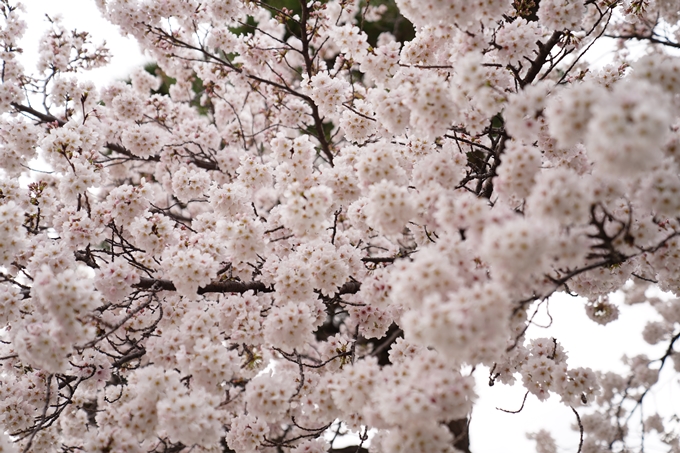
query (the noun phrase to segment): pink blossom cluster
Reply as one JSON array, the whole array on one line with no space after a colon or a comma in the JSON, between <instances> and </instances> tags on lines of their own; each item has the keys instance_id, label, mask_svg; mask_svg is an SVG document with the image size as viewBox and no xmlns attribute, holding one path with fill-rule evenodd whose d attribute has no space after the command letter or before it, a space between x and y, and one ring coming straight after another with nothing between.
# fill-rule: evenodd
<instances>
[{"instance_id":1,"label":"pink blossom cluster","mask_svg":"<svg viewBox=\"0 0 680 453\"><path fill-rule=\"evenodd\" d=\"M679 47L677 1L623 1L397 0L388 6L353 0L300 0L293 9L251 0L94 0L104 17L138 42L155 65L133 70L129 79L98 87L87 81L87 70L106 64L110 54L86 32L66 29L56 17L40 42L37 72L27 72L19 62L22 9L14 0L0 0L0 378L0 451L338 453L346 441L358 452L470 452L470 427L480 381L522 387L529 405L554 397L574 412L582 452L628 451L636 432L627 425L641 415L643 433L680 452L671 420L647 402L663 370L680 370L680 302L680 59L670 49ZM660 346L661 354L626 357L619 372L569 366L562 339L545 338L534 317L560 290L582 298L573 302L605 330L625 310L610 294L622 290L626 304L646 304L658 313L639 334L642 341ZM619 40L609 65L599 69L587 62L604 35ZM546 429L527 427L540 453L562 448ZM628 51L629 42L644 42L644 57ZM674 296L651 297L652 285Z\"/></svg>"}]
</instances>

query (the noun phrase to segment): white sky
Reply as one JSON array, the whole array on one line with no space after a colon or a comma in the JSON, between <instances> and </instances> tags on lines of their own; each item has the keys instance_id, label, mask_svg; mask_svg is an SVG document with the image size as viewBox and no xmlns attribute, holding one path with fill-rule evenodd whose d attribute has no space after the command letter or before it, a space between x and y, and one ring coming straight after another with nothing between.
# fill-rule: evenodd
<instances>
[{"instance_id":1,"label":"white sky","mask_svg":"<svg viewBox=\"0 0 680 453\"><path fill-rule=\"evenodd\" d=\"M526 439L525 433L545 428L555 435L560 452L577 452L579 433L569 428L576 420L570 409L560 404L557 397L543 403L530 395L521 414L509 414L499 411L496 406L513 411L520 407L524 393L520 384L510 388L499 383L492 387L487 386L488 370L477 369L479 399L474 409L471 427L472 453L505 453L534 451L534 443ZM620 319L605 327L597 325L586 317L582 300L559 294L549 304L554 323L548 330L532 326L528 332L529 337L556 337L569 354L569 367L584 366L603 371L623 369L620 359L623 354L631 356L644 352L654 358L662 355L663 347L652 348L641 340L641 330L654 313L651 308L642 306L623 307ZM100 86L117 79L125 79L134 68L147 62L134 40L120 36L117 28L103 19L92 0L23 0L27 11L23 18L29 23L29 29L21 44L24 50L22 62L28 70L35 67L38 43L47 26L45 15L62 14L66 28L89 32L95 42L106 41L113 56L112 62L109 66L91 71L82 77L91 80ZM647 415L656 405L666 413L672 413L673 407L680 407L676 375L668 373L648 399ZM645 446L648 453L664 451L650 442ZM538 324L547 324L547 316L537 317Z\"/></svg>"},{"instance_id":2,"label":"white sky","mask_svg":"<svg viewBox=\"0 0 680 453\"><path fill-rule=\"evenodd\" d=\"M645 352L651 358L661 357L665 348L662 344L653 347L643 342L641 333L648 319L656 319L654 310L645 305L621 306L621 317L607 326L601 326L591 321L585 314L584 299L571 297L565 294L557 294L549 303L553 324L548 330L533 325L528 332L528 338L554 337L563 345L568 355L567 362L570 368L583 366L602 371L625 371L620 359L625 354L631 357ZM485 381L488 376L488 370L479 370L477 390L481 397L474 409L471 427L472 453L533 452L532 442L525 439L525 433L536 431L543 428L553 433L561 452L574 452L578 451L579 433L569 427L576 422L573 412L554 397L543 403L530 394L522 412L518 414L509 414L495 409L516 410L520 408L525 391L520 384L510 388L499 383L489 388ZM679 406L677 376L672 373L664 373L660 382L646 399L645 414L649 415L658 408L662 413L670 414ZM645 452L666 451L647 438ZM550 319L544 315L536 318L536 324L547 325ZM620 303L620 298L614 296L609 300ZM672 362L665 366L672 370ZM579 414L587 410L578 408ZM639 414L633 420L639 420Z\"/></svg>"},{"instance_id":3,"label":"white sky","mask_svg":"<svg viewBox=\"0 0 680 453\"><path fill-rule=\"evenodd\" d=\"M91 80L99 87L114 80L127 78L132 69L144 64L147 60L142 54L135 40L130 37L122 37L117 27L103 19L93 0L22 0L25 10L24 19L28 24L28 30L21 42L24 53L21 60L28 72L34 71L38 53L38 45L44 33L50 27L45 15L52 17L62 15L64 27L69 30L87 31L91 36L93 43L99 43L105 41L113 56L111 63L106 67L95 69L80 77L84 80Z\"/></svg>"}]
</instances>

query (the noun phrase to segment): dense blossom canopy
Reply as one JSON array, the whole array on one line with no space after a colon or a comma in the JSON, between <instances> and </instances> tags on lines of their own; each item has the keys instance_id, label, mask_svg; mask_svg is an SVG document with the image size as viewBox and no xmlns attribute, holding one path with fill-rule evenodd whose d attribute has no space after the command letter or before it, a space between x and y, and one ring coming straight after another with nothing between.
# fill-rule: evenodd
<instances>
[{"instance_id":1,"label":"dense blossom canopy","mask_svg":"<svg viewBox=\"0 0 680 453\"><path fill-rule=\"evenodd\" d=\"M343 450L336 441L347 427L359 433L354 450L375 453L469 452L468 419L476 397L474 371L490 369L489 382L523 386L530 398L556 396L574 411L581 452L631 451L628 424L665 366L680 369L680 300L644 297L649 285L680 293L680 57L679 9L677 0L397 0L393 2L346 0L273 1L247 0L94 0L105 17L135 39L158 66L133 72L128 81L97 88L79 73L106 64L110 54L81 31L66 30L56 17L41 42L37 74L28 74L17 60L24 29L21 4L0 0L0 51L2 58L0 120L0 452L161 452L312 453ZM628 358L626 375L570 366L567 350L555 338L526 339L534 312L557 290L585 297L587 316L600 325L616 320L619 310L607 295L624 288L627 303L649 303L661 316L644 329L644 341L667 344L665 356ZM644 428L679 453L680 442L665 418L645 409ZM619 43L607 67L591 69L587 61L594 42L608 37ZM530 433L540 452L554 453L557 446L548 432ZM626 51L631 40L647 44L635 54Z\"/></svg>"}]
</instances>

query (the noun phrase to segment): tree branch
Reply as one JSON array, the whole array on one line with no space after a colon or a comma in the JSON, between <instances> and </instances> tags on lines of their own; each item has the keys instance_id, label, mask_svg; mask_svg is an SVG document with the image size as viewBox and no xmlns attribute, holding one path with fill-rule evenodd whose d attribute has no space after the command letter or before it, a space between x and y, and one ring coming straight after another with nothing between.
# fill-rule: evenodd
<instances>
[{"instance_id":1,"label":"tree branch","mask_svg":"<svg viewBox=\"0 0 680 453\"><path fill-rule=\"evenodd\" d=\"M43 113L28 106L12 102L11 104L16 110L30 115L38 119L42 123L56 123L59 127L63 127L66 123L65 121L49 114ZM136 160L144 160L156 162L160 161L160 156L152 156L146 159L143 159L133 154L126 148L123 145L115 143L106 143L104 146L108 149L115 152ZM220 170L216 163L201 159L191 158L191 163L202 169L209 170Z\"/></svg>"},{"instance_id":2,"label":"tree branch","mask_svg":"<svg viewBox=\"0 0 680 453\"><path fill-rule=\"evenodd\" d=\"M244 293L248 291L267 293L274 292L275 288L266 286L264 283L255 281L248 282L230 281L218 282L212 282L205 286L198 289L197 293L200 295L208 293ZM169 280L148 278L141 278L139 283L133 285L134 288L144 290L150 290L154 289L168 291L177 291L173 282ZM358 292L362 283L355 281L350 281L338 288L337 295L348 294L354 294Z\"/></svg>"},{"instance_id":3,"label":"tree branch","mask_svg":"<svg viewBox=\"0 0 680 453\"><path fill-rule=\"evenodd\" d=\"M519 84L521 88L531 84L538 75L555 45L559 42L562 36L562 32L558 31L554 31L550 38L545 44L539 43L539 52L535 60L534 59L524 79L519 80Z\"/></svg>"}]
</instances>

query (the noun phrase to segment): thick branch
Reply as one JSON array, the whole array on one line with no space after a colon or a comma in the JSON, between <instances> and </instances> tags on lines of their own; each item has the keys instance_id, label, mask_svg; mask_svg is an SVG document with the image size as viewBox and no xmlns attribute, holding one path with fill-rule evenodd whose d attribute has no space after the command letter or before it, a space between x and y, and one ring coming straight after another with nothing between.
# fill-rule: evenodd
<instances>
[{"instance_id":1,"label":"thick branch","mask_svg":"<svg viewBox=\"0 0 680 453\"><path fill-rule=\"evenodd\" d=\"M446 425L449 430L454 436L454 447L458 450L464 453L470 453L469 430L469 418L461 418L449 422Z\"/></svg>"},{"instance_id":2,"label":"thick branch","mask_svg":"<svg viewBox=\"0 0 680 453\"><path fill-rule=\"evenodd\" d=\"M538 75L555 45L559 42L562 36L562 32L556 30L545 44L539 43L539 52L536 58L532 63L524 79L518 81L521 88L531 84Z\"/></svg>"},{"instance_id":3,"label":"thick branch","mask_svg":"<svg viewBox=\"0 0 680 453\"><path fill-rule=\"evenodd\" d=\"M328 450L328 453L367 453L370 451L366 448L361 446L353 445L355 446L351 446L343 448L336 448Z\"/></svg>"},{"instance_id":4,"label":"thick branch","mask_svg":"<svg viewBox=\"0 0 680 453\"><path fill-rule=\"evenodd\" d=\"M213 293L244 293L251 290L258 292L271 292L274 290L259 282L248 282L226 281L224 282L212 282L205 286L198 289L198 294ZM168 280L147 278L141 278L139 283L133 286L138 289L147 290L156 289L154 290L176 291L176 288L172 281Z\"/></svg>"},{"instance_id":5,"label":"thick branch","mask_svg":"<svg viewBox=\"0 0 680 453\"><path fill-rule=\"evenodd\" d=\"M228 281L221 282L212 282L205 286L198 289L197 293L202 295L208 293L244 293L248 291L261 292L265 293L274 292L275 288L266 286L264 283L255 281L250 282ZM147 278L141 278L139 283L133 286L138 289L147 290L154 289L168 291L176 291L176 288L172 281L168 280ZM356 281L350 281L341 286L338 290L338 295L347 294L353 294L359 291L361 283Z\"/></svg>"},{"instance_id":6,"label":"thick branch","mask_svg":"<svg viewBox=\"0 0 680 453\"><path fill-rule=\"evenodd\" d=\"M44 123L57 123L60 127L65 125L66 122L51 115L40 112L30 107L26 106L13 102L10 104L17 110L21 112L26 113L33 116L37 118Z\"/></svg>"},{"instance_id":7,"label":"thick branch","mask_svg":"<svg viewBox=\"0 0 680 453\"><path fill-rule=\"evenodd\" d=\"M143 357L146 353L146 351L143 347L122 357L112 363L112 367L118 368L127 363L134 360Z\"/></svg>"}]
</instances>

